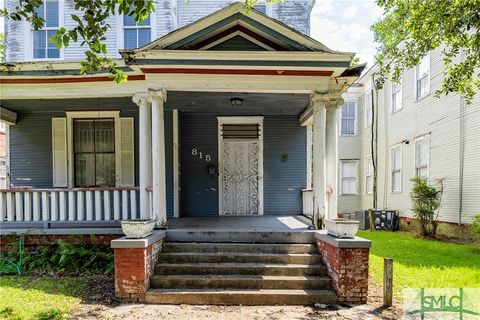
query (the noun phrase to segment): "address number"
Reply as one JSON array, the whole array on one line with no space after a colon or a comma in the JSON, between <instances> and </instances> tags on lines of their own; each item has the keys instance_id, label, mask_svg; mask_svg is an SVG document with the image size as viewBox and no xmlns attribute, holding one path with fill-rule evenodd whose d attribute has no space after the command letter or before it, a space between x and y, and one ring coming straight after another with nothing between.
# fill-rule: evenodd
<instances>
[{"instance_id":1,"label":"address number","mask_svg":"<svg viewBox=\"0 0 480 320\"><path fill-rule=\"evenodd\" d=\"M192 156L197 157L206 161L206 162L210 162L211 160L211 155L209 154L205 154L197 149L196 148L192 148L191 152Z\"/></svg>"}]
</instances>

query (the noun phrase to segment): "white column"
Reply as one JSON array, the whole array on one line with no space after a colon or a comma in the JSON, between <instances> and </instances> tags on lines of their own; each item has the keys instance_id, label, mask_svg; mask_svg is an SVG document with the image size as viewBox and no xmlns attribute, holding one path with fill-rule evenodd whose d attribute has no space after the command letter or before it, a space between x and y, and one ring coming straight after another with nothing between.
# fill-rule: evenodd
<instances>
[{"instance_id":1,"label":"white column","mask_svg":"<svg viewBox=\"0 0 480 320\"><path fill-rule=\"evenodd\" d=\"M157 220L157 224L166 226L167 222L166 209L166 183L165 160L165 144L164 105L167 95L166 90L162 89L158 90L153 90L149 89L149 93L152 103L152 181L152 193L153 203L152 214Z\"/></svg>"},{"instance_id":2,"label":"white column","mask_svg":"<svg viewBox=\"0 0 480 320\"><path fill-rule=\"evenodd\" d=\"M317 224L321 218L322 222L326 215L326 168L325 164L326 160L326 110L325 106L326 100L324 96L316 93L314 93L311 100L313 111L312 127L313 143L313 177L312 177L314 197L314 223L316 227L321 228L323 227Z\"/></svg>"},{"instance_id":3,"label":"white column","mask_svg":"<svg viewBox=\"0 0 480 320\"><path fill-rule=\"evenodd\" d=\"M326 114L326 186L333 191L328 196L328 207L327 218L331 219L333 218L337 218L338 208L338 157L338 109L336 105L330 105L327 107Z\"/></svg>"},{"instance_id":4,"label":"white column","mask_svg":"<svg viewBox=\"0 0 480 320\"><path fill-rule=\"evenodd\" d=\"M139 181L140 193L139 191L140 199L140 218L147 219L152 217L148 193L146 189L152 187L152 136L151 113L151 103L149 102L149 98L147 94L135 94L132 99L139 107Z\"/></svg>"}]
</instances>

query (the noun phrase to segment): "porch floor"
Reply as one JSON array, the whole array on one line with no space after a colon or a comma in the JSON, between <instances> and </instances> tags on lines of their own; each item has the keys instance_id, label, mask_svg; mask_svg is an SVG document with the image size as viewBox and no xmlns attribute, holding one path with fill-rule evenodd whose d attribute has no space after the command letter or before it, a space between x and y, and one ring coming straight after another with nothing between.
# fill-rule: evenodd
<instances>
[{"instance_id":1,"label":"porch floor","mask_svg":"<svg viewBox=\"0 0 480 320\"><path fill-rule=\"evenodd\" d=\"M167 240L173 242L235 242L258 243L313 243L314 235L314 230L308 229L311 224L309 219L300 215L294 215L292 216L265 216L231 217L198 217L173 219L168 221L169 227L167 231Z\"/></svg>"}]
</instances>

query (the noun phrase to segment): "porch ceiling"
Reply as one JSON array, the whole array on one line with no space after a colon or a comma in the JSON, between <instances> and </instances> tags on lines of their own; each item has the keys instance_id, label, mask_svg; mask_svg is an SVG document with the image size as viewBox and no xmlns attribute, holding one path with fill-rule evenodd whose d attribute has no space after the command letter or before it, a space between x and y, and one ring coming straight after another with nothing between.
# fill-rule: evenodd
<instances>
[{"instance_id":1,"label":"porch ceiling","mask_svg":"<svg viewBox=\"0 0 480 320\"><path fill-rule=\"evenodd\" d=\"M182 112L198 112L211 114L234 115L273 115L277 114L292 115L299 115L307 106L309 102L309 95L305 94L271 94L249 93L223 93L201 92L181 92L169 91L167 97L166 110L177 109ZM59 99L37 99L15 100L2 100L1 105L5 108L18 113L78 111L109 110L137 111L138 107L132 101L131 96L126 97L108 98ZM243 102L241 106L232 106L230 100L232 97L242 98Z\"/></svg>"}]
</instances>

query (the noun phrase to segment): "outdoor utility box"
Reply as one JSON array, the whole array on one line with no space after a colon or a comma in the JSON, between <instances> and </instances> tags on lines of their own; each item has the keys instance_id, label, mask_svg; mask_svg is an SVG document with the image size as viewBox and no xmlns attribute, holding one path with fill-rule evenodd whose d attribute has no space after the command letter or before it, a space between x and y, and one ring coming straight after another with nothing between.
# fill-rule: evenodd
<instances>
[{"instance_id":1,"label":"outdoor utility box","mask_svg":"<svg viewBox=\"0 0 480 320\"><path fill-rule=\"evenodd\" d=\"M398 230L399 224L399 214L397 210L373 210L374 220L376 230L389 230L393 231ZM370 228L369 212L366 210L364 211L355 211L355 220L361 221L359 227L362 231Z\"/></svg>"}]
</instances>

